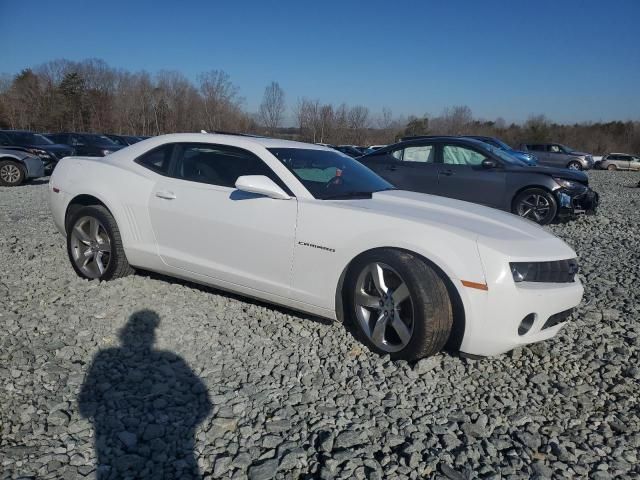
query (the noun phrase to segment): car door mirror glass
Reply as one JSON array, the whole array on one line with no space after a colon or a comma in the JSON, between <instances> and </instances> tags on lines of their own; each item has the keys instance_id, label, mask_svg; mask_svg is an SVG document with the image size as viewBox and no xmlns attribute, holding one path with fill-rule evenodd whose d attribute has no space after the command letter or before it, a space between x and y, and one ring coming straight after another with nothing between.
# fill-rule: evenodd
<instances>
[{"instance_id":1,"label":"car door mirror glass","mask_svg":"<svg viewBox=\"0 0 640 480\"><path fill-rule=\"evenodd\" d=\"M238 177L235 183L236 188L241 191L263 195L275 199L287 200L292 198L272 180L266 176L262 175L246 175Z\"/></svg>"},{"instance_id":2,"label":"car door mirror glass","mask_svg":"<svg viewBox=\"0 0 640 480\"><path fill-rule=\"evenodd\" d=\"M481 164L481 166L485 169L493 169L498 167L499 165L497 161L493 159L484 159Z\"/></svg>"}]
</instances>

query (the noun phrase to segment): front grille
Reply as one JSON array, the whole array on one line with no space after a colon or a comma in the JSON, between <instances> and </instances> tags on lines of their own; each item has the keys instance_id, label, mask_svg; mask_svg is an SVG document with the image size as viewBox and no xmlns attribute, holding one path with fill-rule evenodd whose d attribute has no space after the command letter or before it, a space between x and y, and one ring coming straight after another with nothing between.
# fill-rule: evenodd
<instances>
[{"instance_id":1,"label":"front grille","mask_svg":"<svg viewBox=\"0 0 640 480\"><path fill-rule=\"evenodd\" d=\"M569 309L550 316L545 323L542 328L542 330L555 326L566 321L573 311L573 309Z\"/></svg>"},{"instance_id":2,"label":"front grille","mask_svg":"<svg viewBox=\"0 0 640 480\"><path fill-rule=\"evenodd\" d=\"M579 269L576 259L543 262L525 262L509 263L515 280L517 274L518 280L516 281L529 282L562 283L570 283L575 281L575 276Z\"/></svg>"}]
</instances>

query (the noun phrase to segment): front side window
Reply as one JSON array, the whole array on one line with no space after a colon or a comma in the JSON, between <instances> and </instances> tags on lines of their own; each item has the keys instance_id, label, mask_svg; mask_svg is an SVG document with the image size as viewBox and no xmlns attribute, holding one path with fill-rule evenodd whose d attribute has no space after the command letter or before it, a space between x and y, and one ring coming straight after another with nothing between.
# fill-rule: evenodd
<instances>
[{"instance_id":1,"label":"front side window","mask_svg":"<svg viewBox=\"0 0 640 480\"><path fill-rule=\"evenodd\" d=\"M190 181L226 187L235 188L235 184L238 177L246 175L265 175L280 184L280 181L270 168L260 159L251 153L239 148L209 144L183 144L178 147L176 166L173 175L177 178Z\"/></svg>"},{"instance_id":2,"label":"front side window","mask_svg":"<svg viewBox=\"0 0 640 480\"><path fill-rule=\"evenodd\" d=\"M487 157L480 153L465 147L450 145L445 145L443 149L443 163L451 165L477 166L482 164L482 161L486 159Z\"/></svg>"},{"instance_id":3,"label":"front side window","mask_svg":"<svg viewBox=\"0 0 640 480\"><path fill-rule=\"evenodd\" d=\"M527 145L527 149L533 151L546 151L546 149L544 145L532 144L534 145Z\"/></svg>"},{"instance_id":4,"label":"front side window","mask_svg":"<svg viewBox=\"0 0 640 480\"><path fill-rule=\"evenodd\" d=\"M393 189L393 186L363 165L354 159L336 151L298 148L270 148L269 150L304 186L315 198L325 200L331 199L368 198L375 192Z\"/></svg>"},{"instance_id":5,"label":"front side window","mask_svg":"<svg viewBox=\"0 0 640 480\"><path fill-rule=\"evenodd\" d=\"M135 162L157 173L164 175L168 175L171 158L173 150L173 144L168 144L154 149L146 153L137 159Z\"/></svg>"},{"instance_id":6,"label":"front side window","mask_svg":"<svg viewBox=\"0 0 640 480\"><path fill-rule=\"evenodd\" d=\"M562 149L557 145L550 145L549 147L549 151L553 153L562 153Z\"/></svg>"}]
</instances>

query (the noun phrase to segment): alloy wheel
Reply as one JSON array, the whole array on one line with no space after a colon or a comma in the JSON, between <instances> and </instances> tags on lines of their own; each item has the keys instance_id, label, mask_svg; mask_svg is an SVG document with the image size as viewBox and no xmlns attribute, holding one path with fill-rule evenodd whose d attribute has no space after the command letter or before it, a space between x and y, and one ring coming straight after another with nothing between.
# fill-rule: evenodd
<instances>
[{"instance_id":1,"label":"alloy wheel","mask_svg":"<svg viewBox=\"0 0 640 480\"><path fill-rule=\"evenodd\" d=\"M12 164L5 164L0 169L0 178L5 182L9 184L14 184L18 182L20 178L21 173L18 167Z\"/></svg>"},{"instance_id":2,"label":"alloy wheel","mask_svg":"<svg viewBox=\"0 0 640 480\"><path fill-rule=\"evenodd\" d=\"M73 226L70 233L71 237L71 253L73 260L77 267L83 274L89 278L100 278L108 268L111 260L111 241L108 233L104 226L98 219L88 216L83 216Z\"/></svg>"},{"instance_id":3,"label":"alloy wheel","mask_svg":"<svg viewBox=\"0 0 640 480\"><path fill-rule=\"evenodd\" d=\"M582 170L582 169L579 163L575 162L570 162L568 166L568 169L575 170Z\"/></svg>"},{"instance_id":4,"label":"alloy wheel","mask_svg":"<svg viewBox=\"0 0 640 480\"><path fill-rule=\"evenodd\" d=\"M544 195L536 194L532 194L522 199L517 208L518 215L525 218L529 218L537 222L539 222L545 218L549 213L551 206L550 202Z\"/></svg>"},{"instance_id":5,"label":"alloy wheel","mask_svg":"<svg viewBox=\"0 0 640 480\"><path fill-rule=\"evenodd\" d=\"M356 317L362 330L376 347L383 351L391 353L400 351L406 347L412 338L414 324L413 320L414 316L413 302L407 285L397 272L385 263L376 262L368 265L362 270L356 282L355 289L355 301Z\"/></svg>"}]
</instances>

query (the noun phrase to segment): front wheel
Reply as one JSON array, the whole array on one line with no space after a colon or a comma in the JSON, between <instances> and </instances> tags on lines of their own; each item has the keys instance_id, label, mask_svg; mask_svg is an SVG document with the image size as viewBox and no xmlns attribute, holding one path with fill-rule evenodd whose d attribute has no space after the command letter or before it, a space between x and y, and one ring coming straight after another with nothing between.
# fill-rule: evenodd
<instances>
[{"instance_id":1,"label":"front wheel","mask_svg":"<svg viewBox=\"0 0 640 480\"><path fill-rule=\"evenodd\" d=\"M556 216L558 207L556 200L552 193L542 189L536 188L532 188L523 191L516 196L513 202L513 212L522 217L532 220L541 225L546 225L552 222Z\"/></svg>"},{"instance_id":2,"label":"front wheel","mask_svg":"<svg viewBox=\"0 0 640 480\"><path fill-rule=\"evenodd\" d=\"M607 170L612 171L618 170L616 169L618 168L614 165L612 164L607 167Z\"/></svg>"},{"instance_id":3,"label":"front wheel","mask_svg":"<svg viewBox=\"0 0 640 480\"><path fill-rule=\"evenodd\" d=\"M133 273L125 255L119 230L114 218L104 206L93 205L80 208L74 212L68 223L67 240L68 255L74 269L79 276L89 279L109 280L126 276Z\"/></svg>"},{"instance_id":4,"label":"front wheel","mask_svg":"<svg viewBox=\"0 0 640 480\"><path fill-rule=\"evenodd\" d=\"M452 307L445 284L435 271L423 260L407 252L389 249L380 249L368 253L357 259L350 269L345 283L346 293L347 318L355 328L358 337L372 350L381 354L388 354L395 359L414 360L437 353L443 348L449 338L453 321Z\"/></svg>"},{"instance_id":5,"label":"front wheel","mask_svg":"<svg viewBox=\"0 0 640 480\"><path fill-rule=\"evenodd\" d=\"M16 162L9 160L0 161L0 186L17 186L23 183L25 179L25 174L24 170L20 164Z\"/></svg>"},{"instance_id":6,"label":"front wheel","mask_svg":"<svg viewBox=\"0 0 640 480\"><path fill-rule=\"evenodd\" d=\"M572 161L568 163L567 168L573 170L582 170L583 168L580 162L576 161Z\"/></svg>"}]
</instances>

